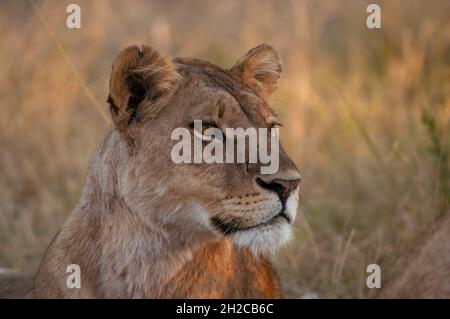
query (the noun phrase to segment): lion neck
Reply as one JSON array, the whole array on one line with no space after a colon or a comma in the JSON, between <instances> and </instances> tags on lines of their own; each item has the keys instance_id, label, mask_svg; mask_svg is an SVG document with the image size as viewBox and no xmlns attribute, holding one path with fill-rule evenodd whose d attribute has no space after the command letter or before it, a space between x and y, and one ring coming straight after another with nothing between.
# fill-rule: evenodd
<instances>
[{"instance_id":1,"label":"lion neck","mask_svg":"<svg viewBox=\"0 0 450 319\"><path fill-rule=\"evenodd\" d=\"M101 246L98 257L103 291L107 297L155 297L164 293L160 290L191 261L196 252L217 241L217 236L210 231L193 223L188 224L189 216L199 208L194 205L177 205L177 211L162 208L159 204L148 203L143 207L136 207L129 204L119 194L117 177L118 169L114 165L120 161L113 152L104 153L101 148L86 181L79 207L81 212L95 218L99 233ZM184 218L170 218L166 217L175 214Z\"/></svg>"}]
</instances>

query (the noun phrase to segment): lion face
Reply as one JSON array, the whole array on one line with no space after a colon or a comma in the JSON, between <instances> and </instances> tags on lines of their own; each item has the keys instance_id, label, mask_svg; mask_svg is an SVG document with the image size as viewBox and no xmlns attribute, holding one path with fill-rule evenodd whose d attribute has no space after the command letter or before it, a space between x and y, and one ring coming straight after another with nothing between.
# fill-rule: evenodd
<instances>
[{"instance_id":1,"label":"lion face","mask_svg":"<svg viewBox=\"0 0 450 319\"><path fill-rule=\"evenodd\" d=\"M270 46L262 45L250 51L230 70L225 70L206 62L192 59L176 59L172 62L161 56L151 48L134 46L126 49L119 55L114 64L111 79L111 94L109 100L115 127L130 152L120 173L121 195L128 206L150 224L161 225L161 230L169 225L179 233L187 233L194 238L219 238L225 235L239 245L249 247L255 254L272 252L291 237L291 226L296 216L300 176L295 165L280 145L278 153L278 170L271 174L263 174L261 169L264 165L260 160L250 161L247 150L244 162L221 163L191 162L176 163L173 159L172 152L176 142L171 137L174 130L182 128L189 133L192 144L210 128L223 132L223 138L213 141L228 146L234 141L226 138L227 128L266 129L269 139L278 124L276 116L266 101L274 91L281 72L280 58ZM202 132L197 131L193 122L202 120ZM262 145L258 143L254 149L259 150ZM272 145L264 145L270 150ZM195 152L192 145L191 155ZM200 141L203 147L206 141Z\"/></svg>"}]
</instances>

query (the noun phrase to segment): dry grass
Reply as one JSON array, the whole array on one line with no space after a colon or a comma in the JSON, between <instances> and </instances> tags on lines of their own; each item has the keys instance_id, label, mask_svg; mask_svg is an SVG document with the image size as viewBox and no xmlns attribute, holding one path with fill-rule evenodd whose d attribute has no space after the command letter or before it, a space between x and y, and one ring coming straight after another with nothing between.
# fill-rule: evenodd
<instances>
[{"instance_id":1,"label":"dry grass","mask_svg":"<svg viewBox=\"0 0 450 319\"><path fill-rule=\"evenodd\" d=\"M284 123L282 134L285 146L300 168L303 176L301 207L296 240L280 253L278 265L287 296L296 297L312 292L322 297L369 297L374 294L365 287L365 269L368 263L379 263L383 270L383 278L387 279L398 256L399 247L408 247L421 229L448 205L450 196L449 131L450 105L450 3L446 1L382 1L382 30L370 30L365 27L367 1L193 1L167 1L76 1L82 8L82 30L67 30L65 7L73 1L39 1L38 6L61 42L74 66L102 106L106 109L107 83L113 56L126 45L137 43L149 44L172 56L192 56L207 59L228 67L251 47L264 42L274 44L285 61L285 73L273 102ZM23 269L36 267L47 245L77 201L92 151L105 133L108 124L93 104L57 46L27 1L0 2L0 234L0 266Z\"/></svg>"}]
</instances>

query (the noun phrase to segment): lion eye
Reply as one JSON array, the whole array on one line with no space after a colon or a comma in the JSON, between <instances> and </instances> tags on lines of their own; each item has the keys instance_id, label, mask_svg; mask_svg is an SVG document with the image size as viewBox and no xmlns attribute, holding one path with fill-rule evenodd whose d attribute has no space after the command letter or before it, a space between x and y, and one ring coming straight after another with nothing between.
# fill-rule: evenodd
<instances>
[{"instance_id":1,"label":"lion eye","mask_svg":"<svg viewBox=\"0 0 450 319\"><path fill-rule=\"evenodd\" d=\"M282 127L284 126L280 123L278 122L274 122L269 125L269 130L271 130L273 128Z\"/></svg>"},{"instance_id":2,"label":"lion eye","mask_svg":"<svg viewBox=\"0 0 450 319\"><path fill-rule=\"evenodd\" d=\"M209 141L213 140L213 136L214 136L216 140L218 138L223 140L223 133L216 123L209 121L202 121L202 123L201 132L196 129L193 122L191 125L195 136L204 141Z\"/></svg>"}]
</instances>

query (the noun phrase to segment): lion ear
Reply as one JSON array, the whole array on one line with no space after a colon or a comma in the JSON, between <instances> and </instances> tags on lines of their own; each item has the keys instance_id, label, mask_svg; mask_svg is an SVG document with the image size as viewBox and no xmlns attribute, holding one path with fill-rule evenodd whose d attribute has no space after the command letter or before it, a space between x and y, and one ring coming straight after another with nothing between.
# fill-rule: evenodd
<instances>
[{"instance_id":1,"label":"lion ear","mask_svg":"<svg viewBox=\"0 0 450 319\"><path fill-rule=\"evenodd\" d=\"M166 103L176 89L180 78L173 65L170 59L161 55L151 47L145 46L140 47L135 45L126 48L118 54L113 64L110 81L110 94L108 100L110 107L112 117L117 130L123 132L132 122L149 118L149 116L157 114Z\"/></svg>"},{"instance_id":2,"label":"lion ear","mask_svg":"<svg viewBox=\"0 0 450 319\"><path fill-rule=\"evenodd\" d=\"M238 76L246 83L255 89L265 98L269 98L277 88L278 84L278 80L282 72L282 64L281 59L275 50L270 46L266 44L262 44L252 49L240 59L236 63L231 69L231 72Z\"/></svg>"}]
</instances>

